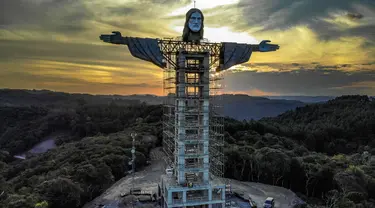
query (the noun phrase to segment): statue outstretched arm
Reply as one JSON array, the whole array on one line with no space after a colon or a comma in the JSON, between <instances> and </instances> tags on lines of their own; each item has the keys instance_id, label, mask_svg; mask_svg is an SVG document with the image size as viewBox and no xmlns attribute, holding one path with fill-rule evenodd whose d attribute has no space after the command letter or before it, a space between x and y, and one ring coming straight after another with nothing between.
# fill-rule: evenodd
<instances>
[{"instance_id":1,"label":"statue outstretched arm","mask_svg":"<svg viewBox=\"0 0 375 208\"><path fill-rule=\"evenodd\" d=\"M245 44L231 43L226 42L222 43L222 47L220 53L220 62L219 66L218 71L223 70L229 69L231 67L240 64L248 62L251 56L252 52L269 52L278 50L280 48L279 45L273 44L267 44L272 41L267 40L263 40L259 45Z\"/></svg>"},{"instance_id":2,"label":"statue outstretched arm","mask_svg":"<svg viewBox=\"0 0 375 208\"><path fill-rule=\"evenodd\" d=\"M117 31L113 31L112 34L109 35L105 34L99 36L100 40L102 40L104 42L115 44L129 45L126 37L122 37L121 33Z\"/></svg>"},{"instance_id":3,"label":"statue outstretched arm","mask_svg":"<svg viewBox=\"0 0 375 208\"><path fill-rule=\"evenodd\" d=\"M156 39L147 38L127 37L123 37L120 32L114 30L113 34L107 35L102 35L98 38L103 41L109 43L116 44L127 45L130 52L132 56L133 56L140 59L151 62L160 67L163 68L165 67L165 63L163 62L163 58L164 58L160 48L158 44L158 40Z\"/></svg>"},{"instance_id":4,"label":"statue outstretched arm","mask_svg":"<svg viewBox=\"0 0 375 208\"><path fill-rule=\"evenodd\" d=\"M252 51L255 52L270 52L278 50L280 48L279 45L275 44L267 44L272 41L269 40L264 40L259 43L261 44L255 45L251 45Z\"/></svg>"}]
</instances>

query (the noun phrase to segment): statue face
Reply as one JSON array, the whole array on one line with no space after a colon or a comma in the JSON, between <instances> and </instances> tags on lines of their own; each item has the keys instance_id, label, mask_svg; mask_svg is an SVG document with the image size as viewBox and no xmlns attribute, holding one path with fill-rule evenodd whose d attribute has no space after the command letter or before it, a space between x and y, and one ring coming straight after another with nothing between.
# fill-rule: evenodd
<instances>
[{"instance_id":1,"label":"statue face","mask_svg":"<svg viewBox=\"0 0 375 208\"><path fill-rule=\"evenodd\" d=\"M200 13L199 12L195 12L191 14L188 25L191 31L196 32L200 31L202 23L202 17Z\"/></svg>"}]
</instances>

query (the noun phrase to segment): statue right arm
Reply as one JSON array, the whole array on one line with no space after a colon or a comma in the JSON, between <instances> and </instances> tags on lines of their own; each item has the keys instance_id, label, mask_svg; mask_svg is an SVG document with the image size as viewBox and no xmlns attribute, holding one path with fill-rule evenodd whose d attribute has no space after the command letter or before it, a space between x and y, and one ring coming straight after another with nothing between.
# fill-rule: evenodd
<instances>
[{"instance_id":1,"label":"statue right arm","mask_svg":"<svg viewBox=\"0 0 375 208\"><path fill-rule=\"evenodd\" d=\"M105 34L99 36L101 37L98 38L104 42L115 44L117 44L128 45L126 37L122 37L120 32L116 31L111 32L114 33L109 35Z\"/></svg>"}]
</instances>

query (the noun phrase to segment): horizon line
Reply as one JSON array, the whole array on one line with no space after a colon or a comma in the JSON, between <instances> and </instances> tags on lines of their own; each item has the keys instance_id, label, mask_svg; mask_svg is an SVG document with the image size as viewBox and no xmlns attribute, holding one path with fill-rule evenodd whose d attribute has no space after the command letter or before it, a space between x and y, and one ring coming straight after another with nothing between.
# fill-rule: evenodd
<instances>
[{"instance_id":1,"label":"horizon line","mask_svg":"<svg viewBox=\"0 0 375 208\"><path fill-rule=\"evenodd\" d=\"M33 91L46 91L58 93L77 94L85 95L102 96L133 96L138 95L145 96L164 97L167 95L145 94L98 94L83 92L71 92L59 91L48 89L37 89L7 88L0 88L1 91L4 90ZM253 97L337 97L351 95L359 95L371 97L374 97L375 95L356 94L352 94L332 95L300 95L296 94L290 95L291 94L279 95L255 95L240 93L224 93L219 95L243 95Z\"/></svg>"}]
</instances>

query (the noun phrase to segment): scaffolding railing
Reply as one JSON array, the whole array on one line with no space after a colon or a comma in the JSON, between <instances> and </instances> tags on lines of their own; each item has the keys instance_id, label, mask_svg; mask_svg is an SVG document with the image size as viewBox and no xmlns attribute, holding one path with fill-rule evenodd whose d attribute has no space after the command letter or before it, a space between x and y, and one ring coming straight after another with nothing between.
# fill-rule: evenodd
<instances>
[{"instance_id":1,"label":"scaffolding railing","mask_svg":"<svg viewBox=\"0 0 375 208\"><path fill-rule=\"evenodd\" d=\"M197 162L199 163L186 164L183 166L187 169L201 169L206 167L207 165L207 168L209 164L201 162Z\"/></svg>"},{"instance_id":2,"label":"scaffolding railing","mask_svg":"<svg viewBox=\"0 0 375 208\"><path fill-rule=\"evenodd\" d=\"M174 68L169 61L166 67L163 72L163 93L165 97L163 104L163 149L166 156L167 163L168 166L173 167L174 165L174 156L176 147L174 135L176 130L174 125L175 121L175 99L176 87L175 82L176 76ZM169 59L175 60L175 54L168 54Z\"/></svg>"},{"instance_id":3,"label":"scaffolding railing","mask_svg":"<svg viewBox=\"0 0 375 208\"><path fill-rule=\"evenodd\" d=\"M186 197L186 201L187 203L198 202L208 201L208 195L204 195L206 196L193 196L189 197L189 196Z\"/></svg>"},{"instance_id":4,"label":"scaffolding railing","mask_svg":"<svg viewBox=\"0 0 375 208\"><path fill-rule=\"evenodd\" d=\"M209 132L210 136L209 148L210 160L210 174L217 177L223 177L224 173L224 157L223 153L224 149L224 123L222 101L221 90L224 85L223 81L223 74L215 72L216 67L213 67L210 71L210 108L209 106L210 114L210 128Z\"/></svg>"},{"instance_id":5,"label":"scaffolding railing","mask_svg":"<svg viewBox=\"0 0 375 208\"><path fill-rule=\"evenodd\" d=\"M204 202L208 201L208 195L204 195L206 196L198 196L188 197L187 195L186 202L187 203ZM173 198L172 201L172 203L177 205L182 204L183 204L183 199L181 198ZM222 200L220 196L217 196L219 197L213 195L212 198L212 200Z\"/></svg>"},{"instance_id":6,"label":"scaffolding railing","mask_svg":"<svg viewBox=\"0 0 375 208\"><path fill-rule=\"evenodd\" d=\"M183 202L182 198L180 199L173 198L172 201L173 204L182 204Z\"/></svg>"}]
</instances>

